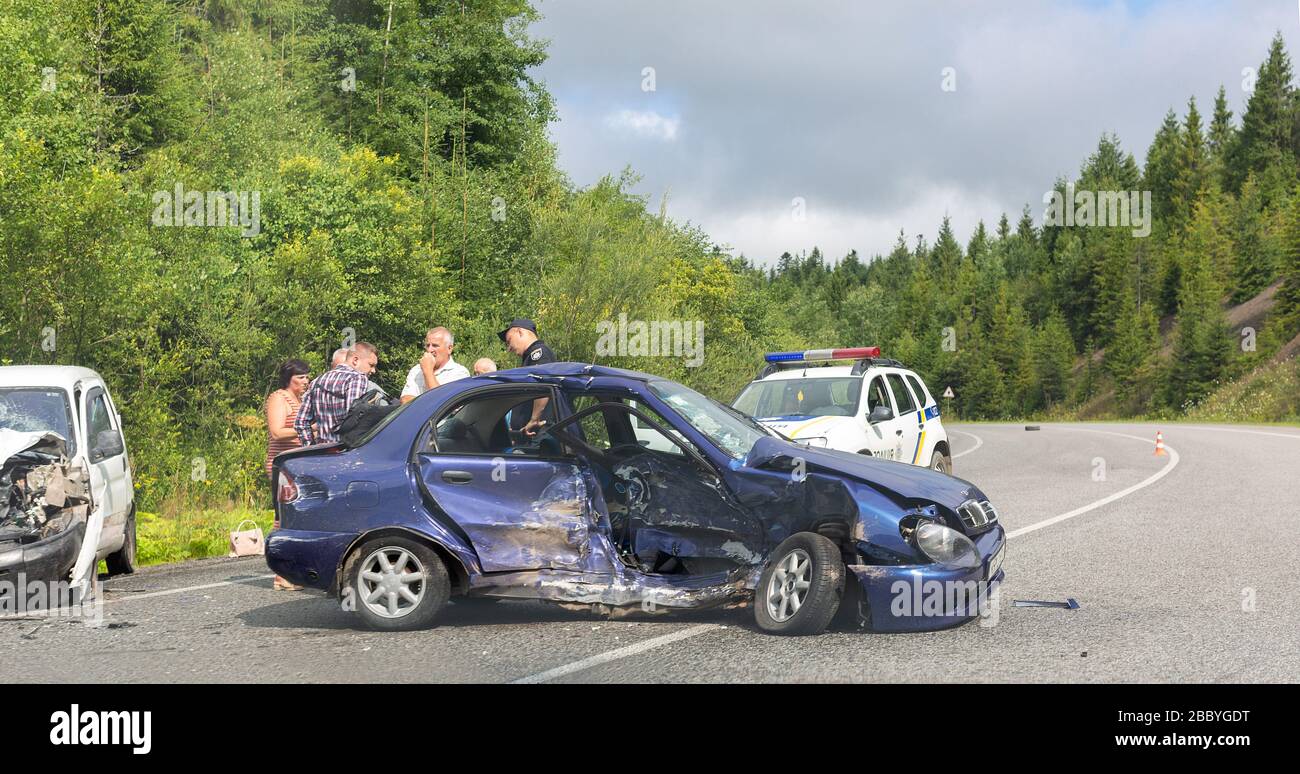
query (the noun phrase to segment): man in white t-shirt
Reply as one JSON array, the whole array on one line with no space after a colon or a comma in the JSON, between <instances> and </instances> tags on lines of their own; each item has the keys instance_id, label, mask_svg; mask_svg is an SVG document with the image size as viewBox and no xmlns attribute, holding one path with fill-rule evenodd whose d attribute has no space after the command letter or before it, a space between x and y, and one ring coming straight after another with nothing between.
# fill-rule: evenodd
<instances>
[{"instance_id":1,"label":"man in white t-shirt","mask_svg":"<svg viewBox=\"0 0 1300 774\"><path fill-rule=\"evenodd\" d=\"M454 335L446 327L436 327L427 331L425 339L425 353L417 364L410 369L400 399L402 403L409 402L430 389L469 376L468 370L453 360Z\"/></svg>"}]
</instances>

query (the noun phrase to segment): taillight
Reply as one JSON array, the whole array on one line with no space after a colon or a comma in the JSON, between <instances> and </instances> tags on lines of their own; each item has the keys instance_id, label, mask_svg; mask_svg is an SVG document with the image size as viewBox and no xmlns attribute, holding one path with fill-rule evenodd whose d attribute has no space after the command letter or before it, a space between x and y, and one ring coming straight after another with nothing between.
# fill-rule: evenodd
<instances>
[{"instance_id":1,"label":"taillight","mask_svg":"<svg viewBox=\"0 0 1300 774\"><path fill-rule=\"evenodd\" d=\"M279 471L277 486L277 501L280 503L290 503L298 499L299 493L298 489L292 478L284 470Z\"/></svg>"}]
</instances>

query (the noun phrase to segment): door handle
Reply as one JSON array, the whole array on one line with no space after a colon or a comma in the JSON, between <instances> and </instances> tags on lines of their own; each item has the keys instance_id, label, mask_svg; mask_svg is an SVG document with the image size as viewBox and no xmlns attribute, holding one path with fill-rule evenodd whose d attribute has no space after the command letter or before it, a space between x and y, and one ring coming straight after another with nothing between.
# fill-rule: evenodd
<instances>
[{"instance_id":1,"label":"door handle","mask_svg":"<svg viewBox=\"0 0 1300 774\"><path fill-rule=\"evenodd\" d=\"M441 477L445 482L455 484L463 484L471 482L473 478L472 474L466 471L454 470L449 470L442 472Z\"/></svg>"}]
</instances>

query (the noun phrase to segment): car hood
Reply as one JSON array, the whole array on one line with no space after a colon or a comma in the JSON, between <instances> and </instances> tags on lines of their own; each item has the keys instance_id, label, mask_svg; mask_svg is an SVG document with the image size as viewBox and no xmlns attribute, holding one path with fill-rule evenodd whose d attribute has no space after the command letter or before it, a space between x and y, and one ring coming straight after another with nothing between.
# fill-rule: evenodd
<instances>
[{"instance_id":1,"label":"car hood","mask_svg":"<svg viewBox=\"0 0 1300 774\"><path fill-rule=\"evenodd\" d=\"M818 416L793 415L758 418L758 422L794 440L800 440L810 437L819 437L824 436L841 426L854 423L854 417L840 415Z\"/></svg>"},{"instance_id":2,"label":"car hood","mask_svg":"<svg viewBox=\"0 0 1300 774\"><path fill-rule=\"evenodd\" d=\"M59 457L66 457L67 441L57 433L49 431L38 431L24 432L5 428L0 430L0 465L6 462L12 457L25 451L31 450Z\"/></svg>"},{"instance_id":3,"label":"car hood","mask_svg":"<svg viewBox=\"0 0 1300 774\"><path fill-rule=\"evenodd\" d=\"M768 437L757 440L744 463L751 467L760 467L781 457L802 459L808 468L851 478L883 490L901 500L927 500L954 510L965 501L971 499L985 499L983 493L973 484L965 480L925 468L837 450L804 446Z\"/></svg>"}]
</instances>

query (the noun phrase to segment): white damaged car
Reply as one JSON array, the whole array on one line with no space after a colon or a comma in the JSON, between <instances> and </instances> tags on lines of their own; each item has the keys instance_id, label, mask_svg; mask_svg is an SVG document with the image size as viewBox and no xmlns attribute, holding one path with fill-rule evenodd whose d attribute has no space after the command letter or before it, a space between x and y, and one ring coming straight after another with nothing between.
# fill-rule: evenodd
<instances>
[{"instance_id":1,"label":"white damaged car","mask_svg":"<svg viewBox=\"0 0 1300 774\"><path fill-rule=\"evenodd\" d=\"M135 508L130 464L122 432L121 418L103 379L91 369L68 366L0 366L0 579L18 587L20 573L28 580L68 581L86 591L99 560L105 560L110 574L132 573L136 565Z\"/></svg>"}]
</instances>

